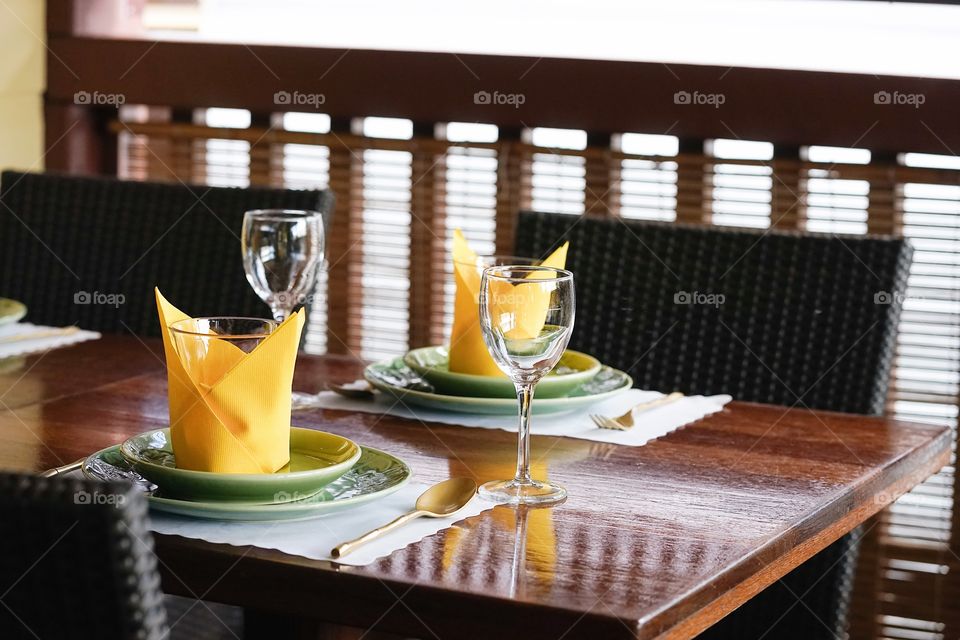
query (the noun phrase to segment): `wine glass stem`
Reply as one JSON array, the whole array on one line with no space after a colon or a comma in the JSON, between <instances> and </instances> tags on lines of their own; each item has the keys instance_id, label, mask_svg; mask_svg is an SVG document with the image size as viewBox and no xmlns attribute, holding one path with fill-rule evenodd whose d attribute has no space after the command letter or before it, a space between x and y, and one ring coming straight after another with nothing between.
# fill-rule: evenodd
<instances>
[{"instance_id":1,"label":"wine glass stem","mask_svg":"<svg viewBox=\"0 0 960 640\"><path fill-rule=\"evenodd\" d=\"M279 304L271 304L271 311L275 321L282 323L289 315L290 311L283 306Z\"/></svg>"},{"instance_id":2,"label":"wine glass stem","mask_svg":"<svg viewBox=\"0 0 960 640\"><path fill-rule=\"evenodd\" d=\"M515 384L519 403L518 455L515 479L517 483L527 484L531 483L530 468L530 413L534 390L534 383L525 382Z\"/></svg>"}]
</instances>

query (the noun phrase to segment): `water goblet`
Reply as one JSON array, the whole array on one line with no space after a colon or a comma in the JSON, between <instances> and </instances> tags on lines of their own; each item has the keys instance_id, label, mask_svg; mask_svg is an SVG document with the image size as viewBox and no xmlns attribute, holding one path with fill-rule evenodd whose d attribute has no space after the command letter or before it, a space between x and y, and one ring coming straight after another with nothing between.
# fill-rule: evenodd
<instances>
[{"instance_id":1,"label":"water goblet","mask_svg":"<svg viewBox=\"0 0 960 640\"><path fill-rule=\"evenodd\" d=\"M524 265L491 266L483 271L480 289L480 324L484 342L497 365L515 384L519 406L518 457L515 477L511 480L487 482L478 491L486 499L509 504L541 505L558 502L566 498L566 489L554 483L530 478L530 415L535 386L558 362L568 344L575 318L575 295L573 274L565 270L548 267Z\"/></svg>"},{"instance_id":2,"label":"water goblet","mask_svg":"<svg viewBox=\"0 0 960 640\"><path fill-rule=\"evenodd\" d=\"M302 303L315 287L324 257L325 239L322 213L313 211L273 209L249 210L244 215L241 240L244 270L248 281L256 293L270 308L275 321L281 322L291 315L298 304ZM293 392L293 409L308 408L316 404L316 397L310 394Z\"/></svg>"}]
</instances>

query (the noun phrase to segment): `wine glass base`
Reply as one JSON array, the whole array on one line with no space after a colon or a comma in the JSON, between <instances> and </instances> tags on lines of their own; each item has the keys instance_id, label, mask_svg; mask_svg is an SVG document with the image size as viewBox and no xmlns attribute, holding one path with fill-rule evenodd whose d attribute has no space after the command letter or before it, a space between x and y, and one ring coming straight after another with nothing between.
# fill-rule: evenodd
<instances>
[{"instance_id":1,"label":"wine glass base","mask_svg":"<svg viewBox=\"0 0 960 640\"><path fill-rule=\"evenodd\" d=\"M318 395L295 391L292 392L291 405L291 410L295 411L316 408L320 405Z\"/></svg>"},{"instance_id":2,"label":"wine glass base","mask_svg":"<svg viewBox=\"0 0 960 640\"><path fill-rule=\"evenodd\" d=\"M485 483L479 488L478 492L481 497L487 500L503 504L524 505L542 505L558 503L567 497L567 490L559 485L549 482L533 480L528 483L522 483L515 480L505 480Z\"/></svg>"}]
</instances>

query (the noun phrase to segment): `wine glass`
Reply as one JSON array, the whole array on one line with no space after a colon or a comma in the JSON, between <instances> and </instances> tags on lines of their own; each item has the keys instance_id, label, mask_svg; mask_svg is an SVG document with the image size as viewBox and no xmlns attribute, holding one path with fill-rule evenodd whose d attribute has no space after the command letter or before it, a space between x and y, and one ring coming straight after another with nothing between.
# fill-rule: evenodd
<instances>
[{"instance_id":1,"label":"wine glass","mask_svg":"<svg viewBox=\"0 0 960 640\"><path fill-rule=\"evenodd\" d=\"M314 288L324 257L325 239L322 213L313 211L273 209L249 210L244 215L241 241L244 268L248 282L260 298L269 305L276 322L282 322L292 314L297 305L301 304ZM295 391L292 395L292 409L303 409L316 405L316 396Z\"/></svg>"},{"instance_id":2,"label":"wine glass","mask_svg":"<svg viewBox=\"0 0 960 640\"><path fill-rule=\"evenodd\" d=\"M247 280L260 298L269 305L275 320L282 323L314 288L324 256L325 241L322 214L315 211L307 211L272 209L246 211L244 216L242 234L242 244L243 262Z\"/></svg>"},{"instance_id":3,"label":"wine glass","mask_svg":"<svg viewBox=\"0 0 960 640\"><path fill-rule=\"evenodd\" d=\"M557 363L568 344L574 323L575 311L575 296L573 274L565 270L548 267L524 265L486 267L482 276L480 290L480 325L484 341L498 367L515 383L519 405L518 459L515 477L511 480L487 482L478 491L483 497L497 502L513 504L547 504L564 500L567 490L554 483L532 479L530 475L530 412L535 386Z\"/></svg>"}]
</instances>

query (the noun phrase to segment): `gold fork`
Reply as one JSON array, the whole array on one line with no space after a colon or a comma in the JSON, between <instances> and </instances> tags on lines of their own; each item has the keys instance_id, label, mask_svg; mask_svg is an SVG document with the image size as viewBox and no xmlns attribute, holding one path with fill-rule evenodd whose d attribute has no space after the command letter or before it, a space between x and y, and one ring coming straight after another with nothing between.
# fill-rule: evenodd
<instances>
[{"instance_id":1,"label":"gold fork","mask_svg":"<svg viewBox=\"0 0 960 640\"><path fill-rule=\"evenodd\" d=\"M685 397L683 393L679 392L672 392L672 393L650 401L638 404L619 417L611 418L597 414L591 414L590 417L597 426L602 429L623 430L631 429L634 425L634 413L638 411L645 411L677 401Z\"/></svg>"}]
</instances>

